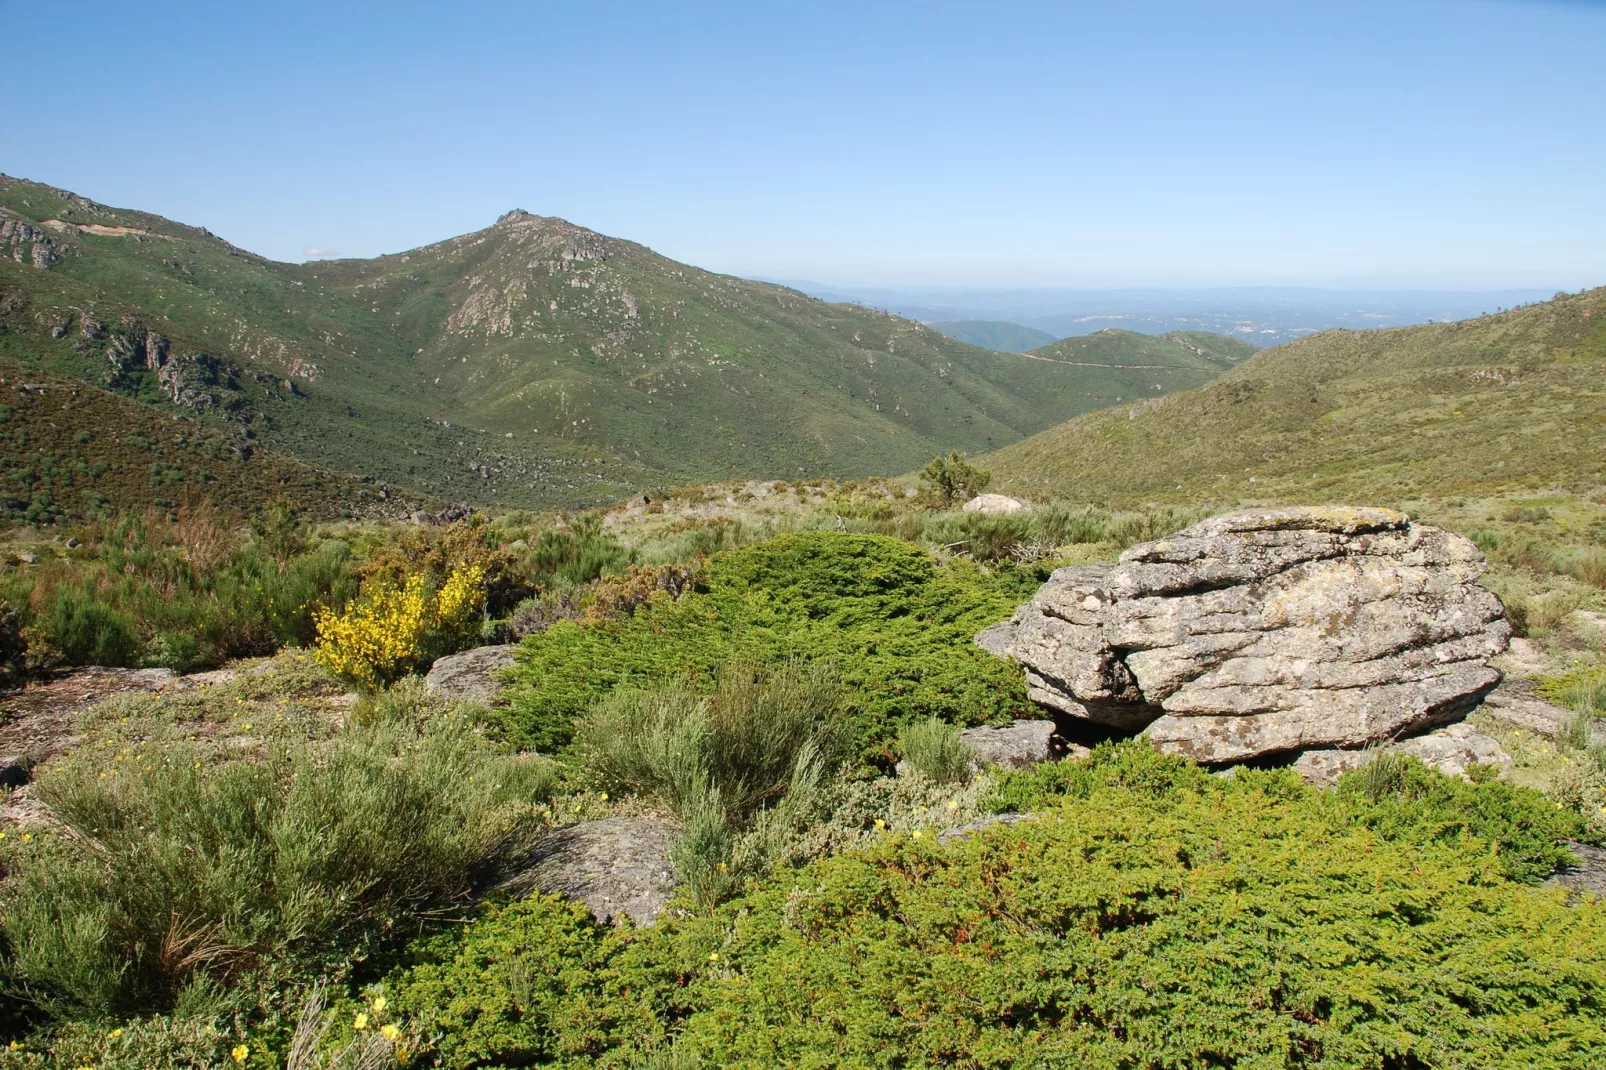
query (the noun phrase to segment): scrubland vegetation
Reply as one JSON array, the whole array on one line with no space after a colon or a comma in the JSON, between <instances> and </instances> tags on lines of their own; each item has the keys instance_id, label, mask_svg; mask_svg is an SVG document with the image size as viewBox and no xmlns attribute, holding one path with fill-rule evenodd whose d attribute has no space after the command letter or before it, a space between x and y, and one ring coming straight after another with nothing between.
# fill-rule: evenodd
<instances>
[{"instance_id":1,"label":"scrubland vegetation","mask_svg":"<svg viewBox=\"0 0 1606 1070\"><path fill-rule=\"evenodd\" d=\"M0 1067L650 1066L1585 1067L1606 1056L1606 905L1541 883L1579 842L1606 834L1606 756L1592 725L1606 698L1598 556L1606 510L1582 497L1435 502L1431 516L1476 539L1526 641L1547 659L1544 689L1579 715L1557 742L1525 741L1510 781L1479 768L1464 782L1387 755L1320 792L1282 770L1240 770L1229 779L1130 741L1017 774L975 770L957 728L1033 714L1017 671L973 647L975 631L1008 615L1060 563L1100 560L1198 520L1206 510L1043 503L1004 517L955 513L893 485L760 485L682 491L585 518L515 514L436 527L306 522L282 503L244 520L200 509L129 515L55 533L16 531L3 583L18 674L93 662L194 670L283 651L220 683L106 699L83 715L78 743L40 768L29 790L53 820L6 828L0 893L5 1041ZM652 928L601 926L577 903L497 891L553 825L645 812L677 825L675 907ZM416 674L435 656L476 642L521 640L503 703L489 709L431 699Z\"/></svg>"}]
</instances>

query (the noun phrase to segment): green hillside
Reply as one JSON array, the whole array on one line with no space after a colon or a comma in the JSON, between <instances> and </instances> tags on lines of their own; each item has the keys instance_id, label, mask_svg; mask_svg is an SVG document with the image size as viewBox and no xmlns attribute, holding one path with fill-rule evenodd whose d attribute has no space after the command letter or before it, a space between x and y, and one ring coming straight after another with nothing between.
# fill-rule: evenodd
<instances>
[{"instance_id":1,"label":"green hillside","mask_svg":"<svg viewBox=\"0 0 1606 1070\"><path fill-rule=\"evenodd\" d=\"M1084 361L989 352L910 321L856 306L827 304L790 289L706 272L556 219L511 211L489 229L384 258L290 265L268 261L198 229L20 180L0 177L0 263L0 354L137 398L321 466L442 498L508 506L576 505L620 499L649 486L746 476L863 476L908 470L940 450L992 450L1105 403L1205 381L1217 365L1192 360L1185 375L1147 359Z\"/></svg>"},{"instance_id":2,"label":"green hillside","mask_svg":"<svg viewBox=\"0 0 1606 1070\"><path fill-rule=\"evenodd\" d=\"M1007 321L972 320L930 323L930 327L960 341L995 351L1016 353L1030 350L1055 342L1055 336L1046 332Z\"/></svg>"},{"instance_id":3,"label":"green hillside","mask_svg":"<svg viewBox=\"0 0 1606 1070\"><path fill-rule=\"evenodd\" d=\"M1528 488L1588 491L1606 480L1606 293L1606 287L1467 321L1367 332L1334 330L1262 351L1200 389L1087 414L994 453L987 461L1003 491L1123 503L1143 501L1196 503L1275 499L1387 502L1422 496L1476 495Z\"/></svg>"},{"instance_id":4,"label":"green hillside","mask_svg":"<svg viewBox=\"0 0 1606 1070\"><path fill-rule=\"evenodd\" d=\"M317 517L399 515L420 504L416 497L379 484L369 484L285 458L191 420L176 417L78 381L0 358L0 519L33 523L91 519L122 509L154 507L165 509L206 501L219 508L249 514L273 497L283 496Z\"/></svg>"}]
</instances>

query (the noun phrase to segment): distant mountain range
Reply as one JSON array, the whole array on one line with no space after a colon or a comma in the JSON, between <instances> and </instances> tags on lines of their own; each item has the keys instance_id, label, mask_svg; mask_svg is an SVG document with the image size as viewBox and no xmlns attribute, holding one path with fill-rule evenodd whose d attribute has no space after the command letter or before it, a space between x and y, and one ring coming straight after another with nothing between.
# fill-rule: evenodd
<instances>
[{"instance_id":1,"label":"distant mountain range","mask_svg":"<svg viewBox=\"0 0 1606 1070\"><path fill-rule=\"evenodd\" d=\"M965 320L957 321L931 322L929 326L949 336L976 346L1002 352L1024 352L1055 342L1057 336L1036 329L1005 321L993 320Z\"/></svg>"},{"instance_id":2,"label":"distant mountain range","mask_svg":"<svg viewBox=\"0 0 1606 1070\"><path fill-rule=\"evenodd\" d=\"M1262 351L1198 389L1089 413L996 452L984 459L1003 492L1124 504L1151 502L1334 501L1379 504L1525 490L1599 494L1606 481L1606 287L1461 322L1366 332L1336 330Z\"/></svg>"},{"instance_id":3,"label":"distant mountain range","mask_svg":"<svg viewBox=\"0 0 1606 1070\"><path fill-rule=\"evenodd\" d=\"M1550 298L1553 290L1529 289L1480 292L1343 290L1288 287L1247 287L1204 289L1005 289L917 287L859 288L793 281L791 286L827 300L858 303L939 326L980 321L1042 332L1057 340L1115 327L1153 335L1180 330L1202 330L1229 335L1259 346L1278 344L1332 328L1370 329L1460 320ZM987 328L1000 340L1008 341L1005 326ZM971 340L961 331L954 336Z\"/></svg>"},{"instance_id":4,"label":"distant mountain range","mask_svg":"<svg viewBox=\"0 0 1606 1070\"><path fill-rule=\"evenodd\" d=\"M854 305L831 304L785 287L710 273L554 218L512 211L485 230L379 259L276 263L231 245L208 231L23 180L0 177L0 355L208 426L236 453L268 451L356 479L376 492L521 507L576 506L621 499L651 487L734 477L862 476L907 471L941 450L992 450L1093 408L1197 382L1221 368L1180 343L1128 354L1138 336L1112 335L1094 361L1000 353L961 342L912 320Z\"/></svg>"}]
</instances>

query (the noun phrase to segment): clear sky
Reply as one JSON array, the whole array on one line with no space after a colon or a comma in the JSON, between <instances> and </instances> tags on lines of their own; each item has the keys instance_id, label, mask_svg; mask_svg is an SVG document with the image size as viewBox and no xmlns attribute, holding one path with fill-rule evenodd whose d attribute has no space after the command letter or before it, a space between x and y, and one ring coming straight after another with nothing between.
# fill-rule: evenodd
<instances>
[{"instance_id":1,"label":"clear sky","mask_svg":"<svg viewBox=\"0 0 1606 1070\"><path fill-rule=\"evenodd\" d=\"M0 118L0 170L200 225L272 258L388 253L485 226L510 207L560 216L717 271L843 283L1073 286L1291 284L1468 288L1606 285L1606 4L1541 2L1145 3L657 3L165 2L0 0L11 73Z\"/></svg>"}]
</instances>

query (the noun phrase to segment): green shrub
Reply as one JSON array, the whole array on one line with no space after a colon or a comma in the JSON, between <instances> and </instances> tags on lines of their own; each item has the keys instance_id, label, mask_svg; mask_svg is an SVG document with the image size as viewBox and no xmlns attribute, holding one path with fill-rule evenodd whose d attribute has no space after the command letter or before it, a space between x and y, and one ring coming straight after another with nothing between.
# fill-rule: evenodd
<instances>
[{"instance_id":1,"label":"green shrub","mask_svg":"<svg viewBox=\"0 0 1606 1070\"><path fill-rule=\"evenodd\" d=\"M841 677L845 737L863 760L889 764L898 725L931 717L968 725L1030 714L1019 668L976 647L972 637L986 625L1005 618L1041 584L1045 572L1036 568L1010 568L989 572L969 562L937 563L919 548L883 537L812 531L798 533L712 557L693 591L678 599L660 593L628 618L580 623L563 621L523 641L500 727L521 746L551 751L569 743L578 717L616 687L638 687L669 678L683 678L710 689L721 665L738 659L768 665L792 660L831 662Z\"/></svg>"},{"instance_id":2,"label":"green shrub","mask_svg":"<svg viewBox=\"0 0 1606 1070\"><path fill-rule=\"evenodd\" d=\"M651 691L620 691L601 704L581 725L581 739L594 772L606 785L647 796L683 818L711 789L718 792L730 813L739 820L786 795L799 764L830 760L839 687L829 665L787 665L772 669L737 663L722 668L714 692L703 696L681 680Z\"/></svg>"},{"instance_id":3,"label":"green shrub","mask_svg":"<svg viewBox=\"0 0 1606 1070\"><path fill-rule=\"evenodd\" d=\"M86 583L64 583L53 590L52 595L37 612L25 631L26 642L36 661L43 664L64 663L71 665L135 666L139 664L141 644L131 615L110 605Z\"/></svg>"},{"instance_id":4,"label":"green shrub","mask_svg":"<svg viewBox=\"0 0 1606 1070\"><path fill-rule=\"evenodd\" d=\"M418 923L418 913L453 906L537 821L535 805L552 792L555 778L549 763L498 755L462 715L437 711L425 722L377 719L371 726L353 725L330 739L307 739L299 726L243 723L236 729L259 734L264 755L241 757L239 748L173 739L156 748L137 742L90 745L45 767L35 789L61 823L61 831L7 840L5 864L16 880L3 896L7 970L13 987L59 1013L126 1014L167 1009L198 976L231 977L265 956L342 957Z\"/></svg>"},{"instance_id":5,"label":"green shrub","mask_svg":"<svg viewBox=\"0 0 1606 1070\"><path fill-rule=\"evenodd\" d=\"M1606 904L1504 881L1476 836L1391 838L1288 773L1245 770L1229 781L1124 747L1110 749L1071 778L1040 818L942 844L906 834L787 873L706 918L665 919L648 931L604 933L578 911L549 902L508 907L421 947L418 963L398 970L384 982L394 1004L435 1025L443 1065L632 1066L673 1053L709 1066L1035 1066L1162 1067L1244 1066L1577 1068L1606 1060ZM472 1036L474 1049L447 1047Z\"/></svg>"},{"instance_id":6,"label":"green shrub","mask_svg":"<svg viewBox=\"0 0 1606 1070\"><path fill-rule=\"evenodd\" d=\"M582 722L579 738L594 776L606 787L636 793L671 811L681 821L683 833L671 859L699 905L716 903L741 878L767 868L770 827L761 828L758 840L746 834L758 811L780 805L798 788L806 795L835 764L838 686L828 664L786 665L772 670L736 662L721 669L714 692L703 696L682 680L651 690L622 690L600 704ZM783 808L770 822L791 817Z\"/></svg>"},{"instance_id":7,"label":"green shrub","mask_svg":"<svg viewBox=\"0 0 1606 1070\"><path fill-rule=\"evenodd\" d=\"M1511 879L1532 882L1546 878L1571 857L1560 841L1594 839L1585 822L1538 791L1484 778L1472 783L1439 774L1414 758L1385 750L1370 762L1342 776L1334 793L1303 788L1292 774L1281 772L1293 794L1308 793L1348 824L1368 827L1387 839L1421 844L1473 837L1495 849L1501 871ZM1100 744L1086 760L1051 763L1001 776L983 807L994 812L1039 810L1061 797L1086 798L1105 788L1117 787L1154 798L1167 798L1180 791L1205 792L1221 782L1187 759L1158 753L1141 740Z\"/></svg>"},{"instance_id":8,"label":"green shrub","mask_svg":"<svg viewBox=\"0 0 1606 1070\"><path fill-rule=\"evenodd\" d=\"M970 463L963 452L955 450L946 456L938 455L919 472L918 477L923 495L946 506L965 501L981 493L990 482L992 474Z\"/></svg>"},{"instance_id":9,"label":"green shrub","mask_svg":"<svg viewBox=\"0 0 1606 1070\"><path fill-rule=\"evenodd\" d=\"M970 779L973 752L964 742L957 727L935 719L903 725L899 733L898 748L901 756L915 772L938 784L963 783Z\"/></svg>"}]
</instances>

